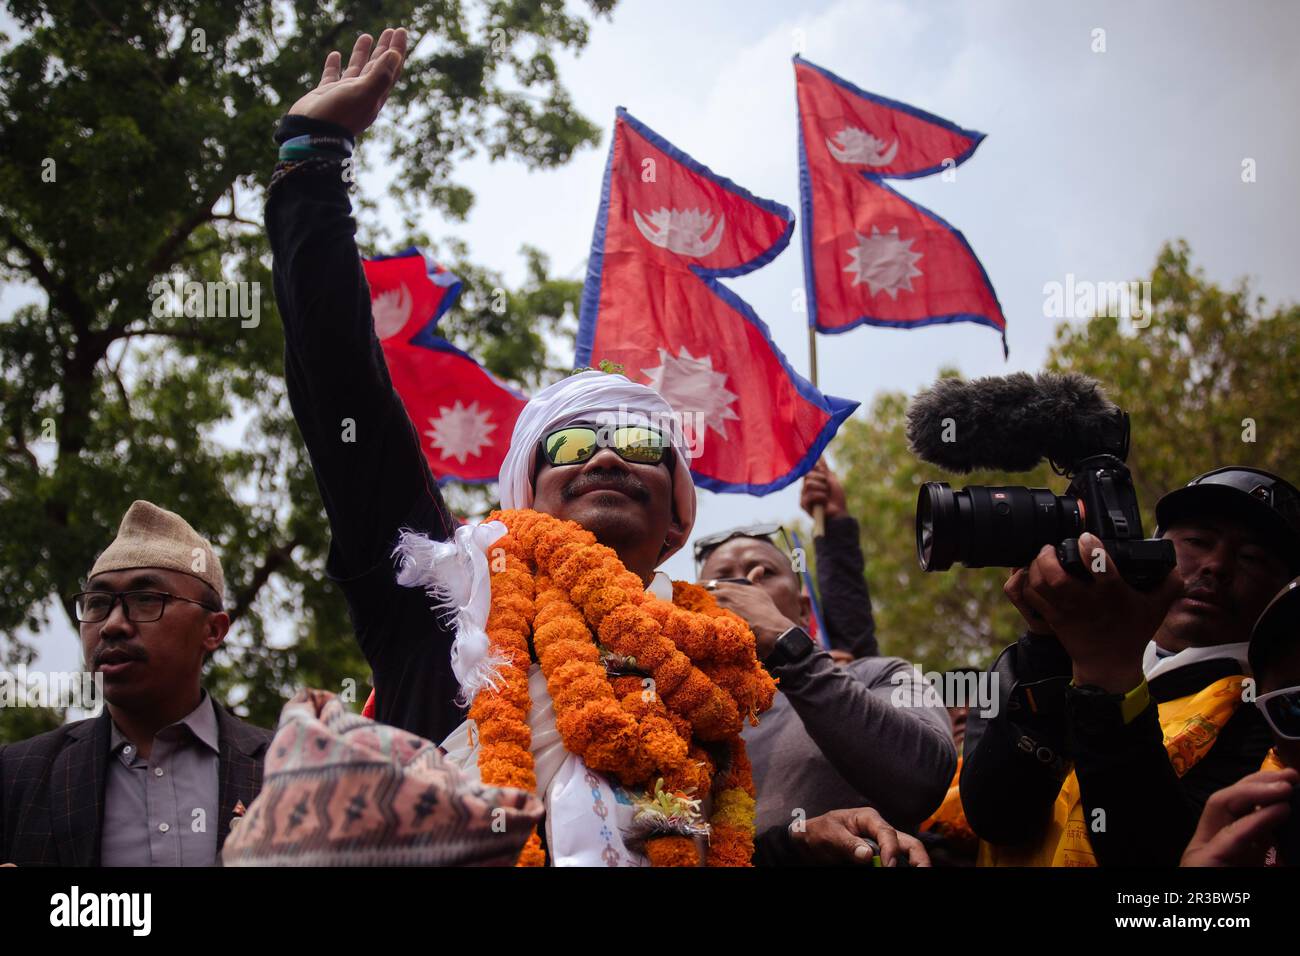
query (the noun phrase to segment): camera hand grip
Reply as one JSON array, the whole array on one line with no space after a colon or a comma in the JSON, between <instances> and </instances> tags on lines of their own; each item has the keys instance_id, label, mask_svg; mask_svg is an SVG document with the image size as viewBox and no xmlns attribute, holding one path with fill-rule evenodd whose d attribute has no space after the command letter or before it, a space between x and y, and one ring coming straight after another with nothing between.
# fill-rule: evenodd
<instances>
[{"instance_id":1,"label":"camera hand grip","mask_svg":"<svg viewBox=\"0 0 1300 956\"><path fill-rule=\"evenodd\" d=\"M1091 576L1079 551L1078 540L1072 538L1064 541L1057 545L1055 550L1058 560L1064 569L1071 575L1084 580L1090 580Z\"/></svg>"}]
</instances>

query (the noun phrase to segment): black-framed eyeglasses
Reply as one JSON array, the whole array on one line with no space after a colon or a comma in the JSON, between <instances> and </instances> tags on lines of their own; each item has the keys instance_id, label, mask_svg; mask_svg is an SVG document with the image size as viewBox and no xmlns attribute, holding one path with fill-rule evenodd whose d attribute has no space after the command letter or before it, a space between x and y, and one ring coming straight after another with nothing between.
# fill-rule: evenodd
<instances>
[{"instance_id":1,"label":"black-framed eyeglasses","mask_svg":"<svg viewBox=\"0 0 1300 956\"><path fill-rule=\"evenodd\" d=\"M753 525L734 528L701 537L694 544L694 553L697 570L701 567L709 552L730 540L737 537L757 538L774 544L773 537L779 533L787 554L793 550L789 535L781 523L762 523Z\"/></svg>"},{"instance_id":2,"label":"black-framed eyeglasses","mask_svg":"<svg viewBox=\"0 0 1300 956\"><path fill-rule=\"evenodd\" d=\"M657 429L642 425L601 426L589 424L574 424L553 429L540 440L542 453L552 466L579 464L593 457L601 447L609 447L624 460L636 464L656 465L665 461L672 448L670 439Z\"/></svg>"},{"instance_id":3,"label":"black-framed eyeglasses","mask_svg":"<svg viewBox=\"0 0 1300 956\"><path fill-rule=\"evenodd\" d=\"M201 602L165 592L149 590L136 590L120 592L96 590L76 593L73 597L77 618L80 623L97 623L106 620L119 600L123 603L125 617L132 622L145 623L160 620L169 601L174 600L194 604L214 613L219 610Z\"/></svg>"}]
</instances>

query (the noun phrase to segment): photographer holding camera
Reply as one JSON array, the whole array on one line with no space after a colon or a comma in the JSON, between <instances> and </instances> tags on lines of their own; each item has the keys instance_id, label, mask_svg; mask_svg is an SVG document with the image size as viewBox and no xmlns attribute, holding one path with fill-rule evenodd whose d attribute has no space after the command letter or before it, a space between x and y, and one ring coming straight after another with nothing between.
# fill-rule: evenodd
<instances>
[{"instance_id":1,"label":"photographer holding camera","mask_svg":"<svg viewBox=\"0 0 1300 956\"><path fill-rule=\"evenodd\" d=\"M1054 549L1046 546L1027 568L1013 571L1004 590L1029 623L1029 633L1004 653L993 667L1010 699L995 719L970 721L961 783L963 803L972 826L987 843L980 862L1011 865L1176 865L1209 794L1258 769L1270 745L1267 727L1254 707L1242 705L1250 628L1273 594L1300 565L1300 491L1275 475L1247 468L1224 468L1201 476L1157 502L1158 528L1174 545L1179 567L1157 588L1145 594L1126 583L1090 533L1078 539L1081 554L1101 556L1089 581L1063 571Z\"/></svg>"},{"instance_id":2,"label":"photographer holding camera","mask_svg":"<svg viewBox=\"0 0 1300 956\"><path fill-rule=\"evenodd\" d=\"M1029 632L994 663L1000 705L992 717L969 716L959 790L968 821L983 841L979 862L986 865L1176 865L1209 794L1258 769L1270 743L1266 725L1255 707L1243 707L1249 631L1270 598L1300 567L1300 492L1276 475L1249 468L1223 468L1200 476L1157 502L1157 537L1144 539L1136 494L1127 465L1129 417L1105 398L1096 382L1081 375L1019 374L1000 379L942 380L915 400L909 412L909 438L919 457L951 470L1029 470L1045 457L1072 481L1064 496L1046 489L971 486L957 492L938 482L921 487L917 520L918 557L925 570L944 570L958 560L970 567L1015 567L1004 589L1029 624Z\"/></svg>"}]
</instances>

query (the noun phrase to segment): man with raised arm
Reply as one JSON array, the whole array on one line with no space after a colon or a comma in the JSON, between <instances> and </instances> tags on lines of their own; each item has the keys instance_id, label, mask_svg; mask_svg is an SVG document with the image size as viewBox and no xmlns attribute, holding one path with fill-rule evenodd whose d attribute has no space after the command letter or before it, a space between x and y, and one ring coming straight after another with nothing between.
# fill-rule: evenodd
<instances>
[{"instance_id":1,"label":"man with raised arm","mask_svg":"<svg viewBox=\"0 0 1300 956\"><path fill-rule=\"evenodd\" d=\"M516 423L498 486L504 510L480 525L459 526L444 504L386 369L354 236L345 176L355 138L373 122L398 77L408 41L404 29L359 38L345 70L338 52L328 56L319 86L292 106L275 133L281 149L266 208L277 298L286 336L286 376L291 404L310 454L333 534L326 571L345 593L358 641L374 672L377 718L444 744L450 756L485 783L536 792L547 806L545 828L531 837L518 862L587 865L746 865L754 855L754 790L740 727L770 705L774 687L755 657L753 633L701 589L673 583L655 569L686 542L695 517L695 496L681 430L662 426L674 413L656 391L615 374L588 371L556 383L533 396ZM808 857L866 859L864 836L878 839L883 857L896 852L891 828L874 813L809 823ZM470 706L464 723L457 696Z\"/></svg>"}]
</instances>

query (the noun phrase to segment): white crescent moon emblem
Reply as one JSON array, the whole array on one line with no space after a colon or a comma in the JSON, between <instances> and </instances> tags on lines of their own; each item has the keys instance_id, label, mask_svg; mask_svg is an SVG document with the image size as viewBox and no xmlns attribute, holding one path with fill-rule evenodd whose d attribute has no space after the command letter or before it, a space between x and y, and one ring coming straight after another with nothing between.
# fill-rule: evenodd
<instances>
[{"instance_id":1,"label":"white crescent moon emblem","mask_svg":"<svg viewBox=\"0 0 1300 956\"><path fill-rule=\"evenodd\" d=\"M723 235L725 224L725 215L721 215L712 235L708 240L704 240L701 247L701 251L697 253L697 257L704 257L711 253L717 248L721 241Z\"/></svg>"},{"instance_id":2,"label":"white crescent moon emblem","mask_svg":"<svg viewBox=\"0 0 1300 956\"><path fill-rule=\"evenodd\" d=\"M412 296L404 283L395 289L390 289L374 296L371 303L373 320L377 337L382 341L399 333L406 324L410 316L412 308Z\"/></svg>"},{"instance_id":3,"label":"white crescent moon emblem","mask_svg":"<svg viewBox=\"0 0 1300 956\"><path fill-rule=\"evenodd\" d=\"M897 138L883 153L879 151L884 141L877 140L868 134L846 138L843 130L839 138L848 140L842 147L828 137L825 141L828 150L841 163L860 163L875 167L888 165L895 158L899 145Z\"/></svg>"},{"instance_id":4,"label":"white crescent moon emblem","mask_svg":"<svg viewBox=\"0 0 1300 956\"><path fill-rule=\"evenodd\" d=\"M642 236L652 244L678 254L696 258L706 257L719 246L725 230L725 215L720 216L706 240L705 235L712 223L712 216L708 212L695 209L680 211L661 208L649 214L649 222L638 211L633 209L634 222Z\"/></svg>"}]
</instances>

